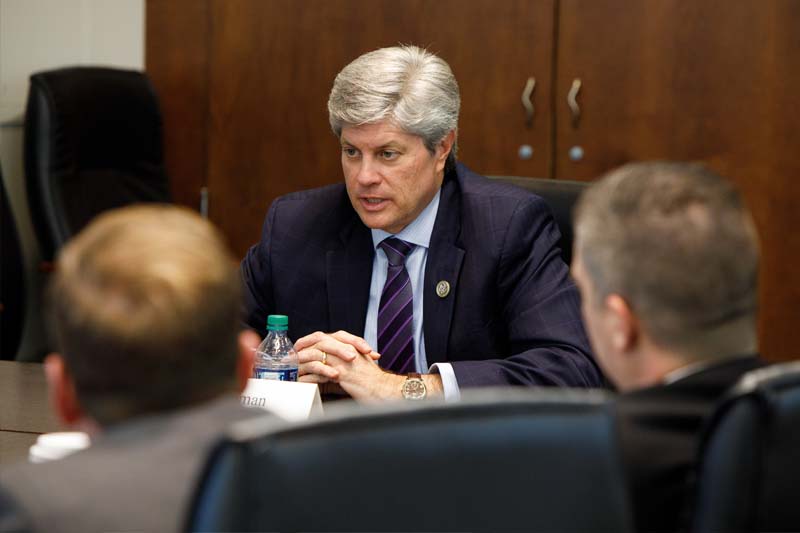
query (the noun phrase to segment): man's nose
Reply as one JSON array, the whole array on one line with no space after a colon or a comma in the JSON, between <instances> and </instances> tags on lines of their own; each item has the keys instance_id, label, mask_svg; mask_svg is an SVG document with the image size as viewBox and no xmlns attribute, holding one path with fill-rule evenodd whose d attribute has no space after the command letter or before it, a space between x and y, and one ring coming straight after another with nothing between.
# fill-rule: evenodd
<instances>
[{"instance_id":1,"label":"man's nose","mask_svg":"<svg viewBox=\"0 0 800 533\"><path fill-rule=\"evenodd\" d=\"M363 157L358 170L357 179L358 183L363 186L367 186L377 184L381 179L379 167L376 161L370 157Z\"/></svg>"}]
</instances>

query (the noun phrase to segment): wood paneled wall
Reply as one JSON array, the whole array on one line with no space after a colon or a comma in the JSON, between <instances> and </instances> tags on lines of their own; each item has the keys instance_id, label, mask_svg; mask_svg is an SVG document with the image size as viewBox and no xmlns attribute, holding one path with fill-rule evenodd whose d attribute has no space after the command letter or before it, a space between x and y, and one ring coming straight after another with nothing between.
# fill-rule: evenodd
<instances>
[{"instance_id":1,"label":"wood paneled wall","mask_svg":"<svg viewBox=\"0 0 800 533\"><path fill-rule=\"evenodd\" d=\"M615 0L269 0L147 0L146 68L158 91L164 113L167 164L177 202L198 208L201 186L209 190L211 220L221 227L240 256L258 238L268 205L278 194L340 181L339 148L327 125L326 99L335 75L345 64L365 51L402 42L423 45L447 59L460 83L463 100L459 134L460 158L481 173L589 180L626 161L642 159L701 160L738 183L754 213L763 242L760 329L762 351L773 360L800 358L792 333L800 319L800 236L795 230L800 194L798 149L800 112L795 92L800 83L800 31L800 1L736 2L725 0L622 2ZM534 120L527 124L520 97L527 78L536 78ZM581 79L581 120L575 125L565 97L574 79ZM569 158L570 148L583 147L584 157L578 161ZM522 144L534 149L530 160L517 156Z\"/></svg>"},{"instance_id":2,"label":"wood paneled wall","mask_svg":"<svg viewBox=\"0 0 800 533\"><path fill-rule=\"evenodd\" d=\"M796 230L800 200L800 132L800 107L795 89L800 85L800 31L800 2L789 0L762 2L731 2L727 0L649 0L645 2L610 0L560 0L556 92L557 96L556 176L591 180L607 170L632 160L657 159L700 161L737 183L753 213L762 243L760 283L760 342L763 353L775 360L800 358L793 334L800 321L800 235ZM579 101L583 111L579 126L573 127L565 96L575 78L583 81ZM570 147L582 146L586 156L577 164L568 157Z\"/></svg>"},{"instance_id":3,"label":"wood paneled wall","mask_svg":"<svg viewBox=\"0 0 800 533\"><path fill-rule=\"evenodd\" d=\"M460 153L474 167L486 173L547 176L551 165L551 114L544 112L550 104L554 0L503 0L405 0L400 4L393 0L150 0L147 5L147 70L161 95L167 132L167 160L177 200L196 207L200 185L208 186L211 218L223 229L239 254L257 240L267 207L276 196L341 180L340 149L328 125L326 101L336 73L349 61L371 49L403 43L419 44L446 57L462 86L462 107L459 140ZM528 125L520 99L528 76L538 80L532 99L538 112ZM534 147L533 157L523 160L516 156L522 143ZM465 42L465 34L477 37Z\"/></svg>"},{"instance_id":4,"label":"wood paneled wall","mask_svg":"<svg viewBox=\"0 0 800 533\"><path fill-rule=\"evenodd\" d=\"M146 69L158 93L164 122L165 152L166 163L171 182L173 198L176 202L198 209L201 188L207 185L209 126L209 83L211 28L210 3L206 0L159 0L146 2Z\"/></svg>"}]
</instances>

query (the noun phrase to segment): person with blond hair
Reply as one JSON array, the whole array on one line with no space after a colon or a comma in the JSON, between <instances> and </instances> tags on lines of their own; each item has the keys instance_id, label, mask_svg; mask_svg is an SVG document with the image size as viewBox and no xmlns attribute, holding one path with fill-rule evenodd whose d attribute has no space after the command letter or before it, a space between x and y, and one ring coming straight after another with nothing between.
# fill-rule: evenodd
<instances>
[{"instance_id":1,"label":"person with blond hair","mask_svg":"<svg viewBox=\"0 0 800 533\"><path fill-rule=\"evenodd\" d=\"M47 294L47 309L58 351L46 357L44 367L55 412L67 426L87 432L93 441L89 449L47 464L15 466L0 472L0 530L73 531L179 531L198 472L207 451L230 422L264 413L242 407L238 396L250 375L258 336L240 326L241 288L233 257L219 232L211 224L186 208L153 205L123 208L100 215L62 249Z\"/></svg>"}]
</instances>

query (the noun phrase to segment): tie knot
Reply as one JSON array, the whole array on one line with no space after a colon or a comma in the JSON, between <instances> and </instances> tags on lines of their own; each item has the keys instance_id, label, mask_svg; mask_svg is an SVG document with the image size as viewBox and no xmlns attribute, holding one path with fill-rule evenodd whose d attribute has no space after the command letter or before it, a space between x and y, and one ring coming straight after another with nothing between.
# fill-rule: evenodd
<instances>
[{"instance_id":1,"label":"tie knot","mask_svg":"<svg viewBox=\"0 0 800 533\"><path fill-rule=\"evenodd\" d=\"M390 237L383 240L379 245L384 251L391 266L400 266L404 265L406 257L416 246L395 237Z\"/></svg>"}]
</instances>

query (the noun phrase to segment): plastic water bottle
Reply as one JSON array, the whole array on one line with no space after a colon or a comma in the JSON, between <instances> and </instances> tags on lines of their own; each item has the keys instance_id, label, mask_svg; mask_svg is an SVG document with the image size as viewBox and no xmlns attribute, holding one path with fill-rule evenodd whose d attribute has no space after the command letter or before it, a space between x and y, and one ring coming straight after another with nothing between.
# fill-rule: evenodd
<instances>
[{"instance_id":1,"label":"plastic water bottle","mask_svg":"<svg viewBox=\"0 0 800 533\"><path fill-rule=\"evenodd\" d=\"M288 317L284 315L269 315L267 322L267 335L256 350L253 378L285 381L297 381L299 361L292 342L288 336Z\"/></svg>"}]
</instances>

